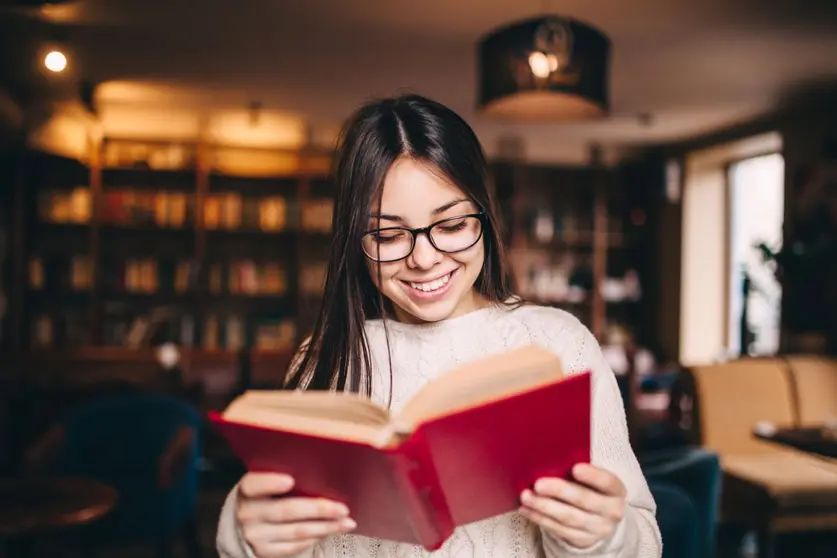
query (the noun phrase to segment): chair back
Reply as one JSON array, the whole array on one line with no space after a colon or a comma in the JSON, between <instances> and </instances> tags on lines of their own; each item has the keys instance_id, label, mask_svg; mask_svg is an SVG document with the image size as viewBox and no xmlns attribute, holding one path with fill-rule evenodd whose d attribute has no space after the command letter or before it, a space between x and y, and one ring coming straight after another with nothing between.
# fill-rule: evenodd
<instances>
[{"instance_id":1,"label":"chair back","mask_svg":"<svg viewBox=\"0 0 837 558\"><path fill-rule=\"evenodd\" d=\"M761 421L768 421L780 426L793 426L796 421L795 405L789 372L784 360L773 358L744 358L724 363L692 367L690 371L694 379L696 402L696 412L703 445L719 454L722 458L726 454L766 453L776 450L772 446L755 438L752 430Z\"/></svg>"},{"instance_id":2,"label":"chair back","mask_svg":"<svg viewBox=\"0 0 837 558\"><path fill-rule=\"evenodd\" d=\"M111 539L157 540L174 532L194 516L197 504L198 464L202 420L200 415L191 405L174 397L150 393L134 392L107 396L87 402L72 410L63 422L66 440L57 464L63 474L94 478L119 490L119 500L113 514L103 522L101 533ZM182 427L189 427L193 433L193 442L180 475L169 486L160 486L159 460Z\"/></svg>"},{"instance_id":3,"label":"chair back","mask_svg":"<svg viewBox=\"0 0 837 558\"><path fill-rule=\"evenodd\" d=\"M800 426L821 426L829 419L837 419L837 359L813 355L799 355L786 358L794 382Z\"/></svg>"}]
</instances>

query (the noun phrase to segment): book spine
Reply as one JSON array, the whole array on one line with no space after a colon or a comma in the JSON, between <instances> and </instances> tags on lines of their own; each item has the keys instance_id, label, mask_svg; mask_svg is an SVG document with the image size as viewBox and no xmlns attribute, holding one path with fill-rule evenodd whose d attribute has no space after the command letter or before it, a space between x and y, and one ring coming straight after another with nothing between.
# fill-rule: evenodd
<instances>
[{"instance_id":1,"label":"book spine","mask_svg":"<svg viewBox=\"0 0 837 558\"><path fill-rule=\"evenodd\" d=\"M438 549L453 532L455 528L435 467L431 453L423 432L419 429L390 455L395 473L416 538L423 547L430 551Z\"/></svg>"}]
</instances>

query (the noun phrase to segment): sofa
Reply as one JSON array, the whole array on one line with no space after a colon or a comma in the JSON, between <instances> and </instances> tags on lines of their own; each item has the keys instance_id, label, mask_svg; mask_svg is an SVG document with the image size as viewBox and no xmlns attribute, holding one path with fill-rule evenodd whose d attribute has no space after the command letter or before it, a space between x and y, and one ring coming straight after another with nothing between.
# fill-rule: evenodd
<instances>
[{"instance_id":1,"label":"sofa","mask_svg":"<svg viewBox=\"0 0 837 558\"><path fill-rule=\"evenodd\" d=\"M684 369L672 396L672 414L679 426L688 432L692 442L719 455L724 476L721 500L721 522L744 524L756 530L760 557L772 556L776 534L808 531L837 530L837 462L756 438L753 432L757 424L767 422L777 426L816 426L837 415L837 360L818 356L801 355L769 358L747 358Z\"/></svg>"}]
</instances>

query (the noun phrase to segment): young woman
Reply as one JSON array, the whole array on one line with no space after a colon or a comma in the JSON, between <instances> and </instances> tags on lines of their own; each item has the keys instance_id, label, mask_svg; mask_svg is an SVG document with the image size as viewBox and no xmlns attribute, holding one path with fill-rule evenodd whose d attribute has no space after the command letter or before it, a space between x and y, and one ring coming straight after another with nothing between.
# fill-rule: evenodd
<instances>
[{"instance_id":1,"label":"young woman","mask_svg":"<svg viewBox=\"0 0 837 558\"><path fill-rule=\"evenodd\" d=\"M614 378L593 335L575 318L564 311L521 303L511 291L495 203L487 185L487 164L473 130L452 110L425 98L413 95L373 102L361 108L348 122L341 140L335 176L337 188L333 226L334 235L321 313L290 374L289 388L354 390L396 410L427 381L465 362L533 342L555 352L570 372L593 371L592 464L577 464L570 481L544 477L520 495L520 510L459 528L434 556L452 556L519 558L583 556L655 558L662 554L654 502L630 446L621 398ZM321 557L325 558L412 557L425 555L419 547L352 535L351 511L340 503L282 496L291 490L294 480L283 475L248 473L230 494L221 514L217 542L220 555L229 558Z\"/></svg>"}]
</instances>

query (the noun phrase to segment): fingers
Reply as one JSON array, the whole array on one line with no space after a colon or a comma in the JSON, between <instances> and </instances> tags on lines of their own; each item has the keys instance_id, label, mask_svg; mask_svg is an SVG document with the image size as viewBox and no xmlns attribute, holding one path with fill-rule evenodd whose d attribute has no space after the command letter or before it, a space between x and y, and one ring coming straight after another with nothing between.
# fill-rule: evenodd
<instances>
[{"instance_id":1,"label":"fingers","mask_svg":"<svg viewBox=\"0 0 837 558\"><path fill-rule=\"evenodd\" d=\"M344 504L323 499L307 498L289 498L279 500L273 499L263 499L249 500L246 505L240 506L238 512L239 523L261 523L274 524L313 520L337 520L345 518L349 515L349 510Z\"/></svg>"},{"instance_id":2,"label":"fingers","mask_svg":"<svg viewBox=\"0 0 837 558\"><path fill-rule=\"evenodd\" d=\"M522 495L521 500L524 508L535 511L566 527L582 531L599 533L604 522L601 517L589 512L553 498L535 494L527 489Z\"/></svg>"},{"instance_id":3,"label":"fingers","mask_svg":"<svg viewBox=\"0 0 837 558\"><path fill-rule=\"evenodd\" d=\"M239 495L236 511L236 519L244 538L259 558L276 558L298 554L325 537L351 531L356 528L356 524L349 516L349 509L345 504L321 498L310 498L287 496L294 485L293 479L286 475L262 473L248 473L239 484Z\"/></svg>"},{"instance_id":4,"label":"fingers","mask_svg":"<svg viewBox=\"0 0 837 558\"><path fill-rule=\"evenodd\" d=\"M293 487L294 483L293 478L288 475L272 473L247 473L241 480L238 488L240 494L247 498L262 498L283 495L289 492Z\"/></svg>"},{"instance_id":5,"label":"fingers","mask_svg":"<svg viewBox=\"0 0 837 558\"><path fill-rule=\"evenodd\" d=\"M626 497L626 488L619 478L610 472L592 465L584 463L580 463L573 467L572 475L576 481L604 494L621 498Z\"/></svg>"},{"instance_id":6,"label":"fingers","mask_svg":"<svg viewBox=\"0 0 837 558\"><path fill-rule=\"evenodd\" d=\"M557 500L593 514L606 517L615 522L621 521L624 511L624 499L619 497L605 495L584 486L558 478L544 478L538 480L534 486L535 494Z\"/></svg>"},{"instance_id":7,"label":"fingers","mask_svg":"<svg viewBox=\"0 0 837 558\"><path fill-rule=\"evenodd\" d=\"M541 478L535 484L532 490L525 490L521 495L522 508L520 514L538 524L551 534L578 548L587 548L612 535L624 515L626 490L619 478L609 472L587 464L578 464L573 469L573 482L559 478Z\"/></svg>"},{"instance_id":8,"label":"fingers","mask_svg":"<svg viewBox=\"0 0 837 558\"><path fill-rule=\"evenodd\" d=\"M600 539L595 535L585 531L568 526L558 522L552 518L534 509L525 507L520 510L521 515L527 519L539 525L555 537L560 539L577 548L587 548L592 546Z\"/></svg>"}]
</instances>

